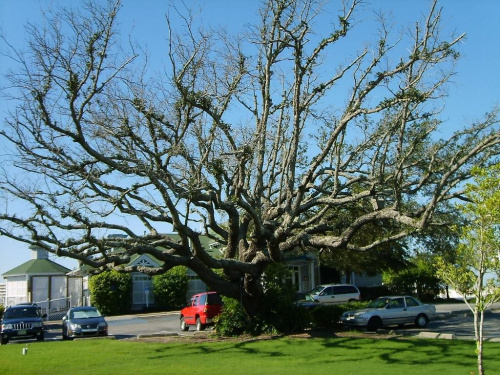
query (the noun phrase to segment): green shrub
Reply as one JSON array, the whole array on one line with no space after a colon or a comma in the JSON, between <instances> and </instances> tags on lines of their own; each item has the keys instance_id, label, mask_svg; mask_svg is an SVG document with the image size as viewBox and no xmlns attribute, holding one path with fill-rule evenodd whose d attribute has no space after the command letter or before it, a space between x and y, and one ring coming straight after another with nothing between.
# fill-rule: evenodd
<instances>
[{"instance_id":1,"label":"green shrub","mask_svg":"<svg viewBox=\"0 0 500 375\"><path fill-rule=\"evenodd\" d=\"M187 268L183 266L179 266L171 269L164 274L155 276L153 278L153 290L155 298L155 304L158 309L177 309L186 306L186 296L188 288L189 279L187 275Z\"/></svg>"},{"instance_id":2,"label":"green shrub","mask_svg":"<svg viewBox=\"0 0 500 375\"><path fill-rule=\"evenodd\" d=\"M342 314L347 311L354 310L366 307L367 303L365 302L350 302L345 304L323 305L319 305L309 312L312 320L312 327L319 329L334 329L339 327L340 319Z\"/></svg>"},{"instance_id":3,"label":"green shrub","mask_svg":"<svg viewBox=\"0 0 500 375\"><path fill-rule=\"evenodd\" d=\"M0 305L0 320L2 319L4 311L5 311L5 307L2 305Z\"/></svg>"},{"instance_id":4,"label":"green shrub","mask_svg":"<svg viewBox=\"0 0 500 375\"><path fill-rule=\"evenodd\" d=\"M237 300L223 296L222 298L224 305L221 313L215 320L215 327L217 335L224 336L238 336L245 333L249 333L250 327L250 321L246 313L241 305Z\"/></svg>"},{"instance_id":5,"label":"green shrub","mask_svg":"<svg viewBox=\"0 0 500 375\"><path fill-rule=\"evenodd\" d=\"M436 263L434 257L426 254L419 254L411 259L407 267L396 271L392 270L386 270L383 274L384 284L388 286L390 294L403 295L416 295L421 301L433 301L440 293L442 285L440 280L436 274Z\"/></svg>"},{"instance_id":6,"label":"green shrub","mask_svg":"<svg viewBox=\"0 0 500 375\"><path fill-rule=\"evenodd\" d=\"M252 323L264 329L270 331L283 333L295 330L297 323L298 315L298 311L295 307L297 289L290 281L291 271L289 267L282 263L275 263L268 266L262 280L263 287L265 292L263 305L267 307L263 311L261 316L257 318L260 321Z\"/></svg>"},{"instance_id":7,"label":"green shrub","mask_svg":"<svg viewBox=\"0 0 500 375\"><path fill-rule=\"evenodd\" d=\"M389 286L383 285L379 286L365 287L357 287L360 291L361 295L361 299L364 301L371 301L379 297L384 296L390 295L392 294L388 287Z\"/></svg>"},{"instance_id":8,"label":"green shrub","mask_svg":"<svg viewBox=\"0 0 500 375\"><path fill-rule=\"evenodd\" d=\"M126 273L121 273L114 270L110 270L91 277L89 287L90 285L91 301L92 305L98 308L103 314L110 315L115 315L127 313L130 311L132 303L132 278L130 274Z\"/></svg>"},{"instance_id":9,"label":"green shrub","mask_svg":"<svg viewBox=\"0 0 500 375\"><path fill-rule=\"evenodd\" d=\"M224 306L222 314L218 318L216 324L216 333L222 336L237 336L243 334L257 335L267 333L282 333L300 330L309 326L311 320L309 314L302 309L297 308L295 304L296 294L295 286L288 282L290 274L290 270L285 264L272 264L266 270L265 274L262 279L262 283L264 291L263 301L260 303L264 306L259 315L249 318L238 300L224 298Z\"/></svg>"}]
</instances>

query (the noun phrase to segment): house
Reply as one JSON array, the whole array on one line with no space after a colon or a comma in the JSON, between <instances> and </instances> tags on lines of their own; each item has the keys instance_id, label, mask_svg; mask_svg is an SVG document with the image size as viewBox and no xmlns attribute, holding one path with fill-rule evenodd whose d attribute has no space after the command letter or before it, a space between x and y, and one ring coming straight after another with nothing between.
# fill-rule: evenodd
<instances>
[{"instance_id":1,"label":"house","mask_svg":"<svg viewBox=\"0 0 500 375\"><path fill-rule=\"evenodd\" d=\"M68 276L69 269L50 260L47 251L36 247L31 247L31 259L24 263L8 271L1 276L6 280L5 291L5 305L12 305L24 302L33 302L41 305L49 300L51 301L50 306L45 306L48 310L59 310L69 304L74 305L81 305L82 278Z\"/></svg>"},{"instance_id":2,"label":"house","mask_svg":"<svg viewBox=\"0 0 500 375\"><path fill-rule=\"evenodd\" d=\"M33 256L31 260L7 272L3 276L6 280L6 289L5 304L9 305L24 302L35 302L40 304L49 300L51 301L47 311L60 309L71 306L90 305L89 276L89 266L83 265L77 269L72 271L48 259L48 252L38 248L31 248ZM294 285L298 291L309 291L322 282L343 282L342 276L337 271L333 276L322 270L316 255L311 253L296 255L290 255L284 260L291 271L289 282ZM149 308L155 305L155 297L153 292L152 277L139 272L131 273L133 283L132 300L132 310L140 310ZM189 284L186 300L189 300L190 296L207 290L207 286L192 270L188 269ZM127 266L161 267L161 261L148 254L134 255ZM223 256L218 243L215 243L203 235L200 240L208 253L215 258ZM364 275L351 275L351 281L358 286L376 285L381 283L380 277L371 278ZM179 236L175 234L169 234L174 239ZM321 278L323 271L325 275L325 279Z\"/></svg>"},{"instance_id":3,"label":"house","mask_svg":"<svg viewBox=\"0 0 500 375\"><path fill-rule=\"evenodd\" d=\"M313 289L319 282L319 270L317 258L314 254L306 254L298 256L294 255L287 258L285 261L292 271L289 281L296 286L298 291L307 291ZM155 300L152 277L140 272L134 272L131 274L133 283L132 290L132 310L138 310L147 309L155 305ZM189 280L186 301L193 295L207 290L207 286L198 276L194 271L188 269L187 273ZM148 254L142 254L133 256L127 266L138 266L158 268L162 265L161 261ZM89 275L87 266L83 266L68 275L83 277L83 299L89 304L89 294L88 283ZM215 258L223 256L218 243L213 242L209 237L201 236L200 240L203 246L210 255ZM176 234L169 234L174 240L180 237Z\"/></svg>"},{"instance_id":4,"label":"house","mask_svg":"<svg viewBox=\"0 0 500 375\"><path fill-rule=\"evenodd\" d=\"M296 287L298 291L308 291L314 288L318 283L319 278L317 258L314 254L306 254L306 255L290 257L284 261L292 271L289 280ZM154 304L154 298L152 280L150 276L138 272L132 273L133 287L132 310L138 310L149 307ZM189 280L186 298L187 302L192 295L207 291L207 286L198 276L194 271L188 268L187 273ZM151 256L146 254L142 254L131 261L128 265L139 265L147 267L161 267L161 262ZM207 242L207 237L204 245L210 250L206 250L213 256L217 256L218 248Z\"/></svg>"},{"instance_id":5,"label":"house","mask_svg":"<svg viewBox=\"0 0 500 375\"><path fill-rule=\"evenodd\" d=\"M5 306L6 302L5 297L6 299L6 284L4 283L0 283L0 305Z\"/></svg>"}]
</instances>

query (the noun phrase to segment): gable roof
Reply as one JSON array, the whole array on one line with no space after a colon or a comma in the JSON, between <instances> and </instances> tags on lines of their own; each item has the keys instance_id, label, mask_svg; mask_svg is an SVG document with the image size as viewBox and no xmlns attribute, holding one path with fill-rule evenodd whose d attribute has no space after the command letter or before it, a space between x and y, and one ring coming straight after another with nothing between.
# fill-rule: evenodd
<instances>
[{"instance_id":1,"label":"gable roof","mask_svg":"<svg viewBox=\"0 0 500 375\"><path fill-rule=\"evenodd\" d=\"M164 262L158 259L150 254L134 254L130 257L130 261L126 266L137 265L142 261L143 265L148 265L145 263L157 263L149 265L152 266L161 267ZM209 255L217 258L221 258L223 254L218 248L217 244L213 240L207 236L201 235L199 238L202 246ZM92 267L84 264L80 264L79 268L75 270L71 271L71 276L84 276L88 275ZM171 233L167 235L174 241L180 241L180 234ZM113 249L112 252L119 253L123 250L119 249Z\"/></svg>"},{"instance_id":2,"label":"gable roof","mask_svg":"<svg viewBox=\"0 0 500 375\"><path fill-rule=\"evenodd\" d=\"M164 262L160 261L153 256L149 254L134 254L131 260L128 264L129 266L133 266L138 265L149 267L160 267L163 263Z\"/></svg>"},{"instance_id":3,"label":"gable roof","mask_svg":"<svg viewBox=\"0 0 500 375\"><path fill-rule=\"evenodd\" d=\"M6 272L2 276L4 277L26 275L64 275L71 270L47 259L32 259Z\"/></svg>"}]
</instances>

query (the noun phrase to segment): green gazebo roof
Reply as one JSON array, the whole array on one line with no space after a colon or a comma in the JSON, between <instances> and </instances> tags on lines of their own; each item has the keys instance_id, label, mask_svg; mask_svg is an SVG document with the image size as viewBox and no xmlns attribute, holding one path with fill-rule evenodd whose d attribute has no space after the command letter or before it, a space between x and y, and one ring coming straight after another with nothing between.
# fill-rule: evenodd
<instances>
[{"instance_id":1,"label":"green gazebo roof","mask_svg":"<svg viewBox=\"0 0 500 375\"><path fill-rule=\"evenodd\" d=\"M71 270L50 260L44 259L32 259L6 272L2 276L4 277L26 275L63 275L69 272Z\"/></svg>"}]
</instances>

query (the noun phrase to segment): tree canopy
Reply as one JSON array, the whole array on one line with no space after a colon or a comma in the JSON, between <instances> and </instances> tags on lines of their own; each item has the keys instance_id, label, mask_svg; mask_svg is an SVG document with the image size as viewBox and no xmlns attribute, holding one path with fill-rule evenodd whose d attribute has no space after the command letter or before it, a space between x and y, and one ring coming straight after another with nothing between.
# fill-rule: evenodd
<instances>
[{"instance_id":1,"label":"tree canopy","mask_svg":"<svg viewBox=\"0 0 500 375\"><path fill-rule=\"evenodd\" d=\"M317 1L269 0L260 9L260 23L239 34L195 27L191 14L174 11L166 16L168 66L158 76L148 73L148 61L139 45L126 50L119 43L117 19L121 2L88 2L84 7L48 13L45 28L27 25L30 41L28 51L10 50L18 66L7 78L15 107L1 125L0 134L15 150L2 158L0 189L3 202L0 217L1 234L83 262L99 270L111 268L159 275L180 264L193 269L209 286L223 294L242 299L248 312L254 312L263 293L260 277L270 263L281 262L288 253L304 251L370 251L431 228L445 226L449 201L463 196L463 182L470 178L472 165L488 165L498 160L500 138L497 110L493 110L480 121L463 127L445 140L436 135L442 125L438 116L463 35L441 36L441 9L433 2L428 15L398 34L380 16L377 38L362 45L349 41L360 14L368 9L358 0L345 1L329 28L316 28L321 18L333 19ZM132 255L147 253L164 262L161 268L126 267ZM222 249L220 258L212 256L201 244L201 235L210 237ZM166 232L166 223L174 229L175 239Z\"/></svg>"},{"instance_id":2,"label":"tree canopy","mask_svg":"<svg viewBox=\"0 0 500 375\"><path fill-rule=\"evenodd\" d=\"M458 207L467 220L467 225L456 229L461 235L454 262L449 262L442 257L438 263L438 271L441 278L463 296L464 300L474 315L475 338L477 346L478 374L484 374L483 359L483 342L484 338L483 329L485 310L500 299L500 163L487 169L474 168L475 183L467 185L467 192L470 202ZM473 304L469 303L468 298L473 298Z\"/></svg>"}]
</instances>

